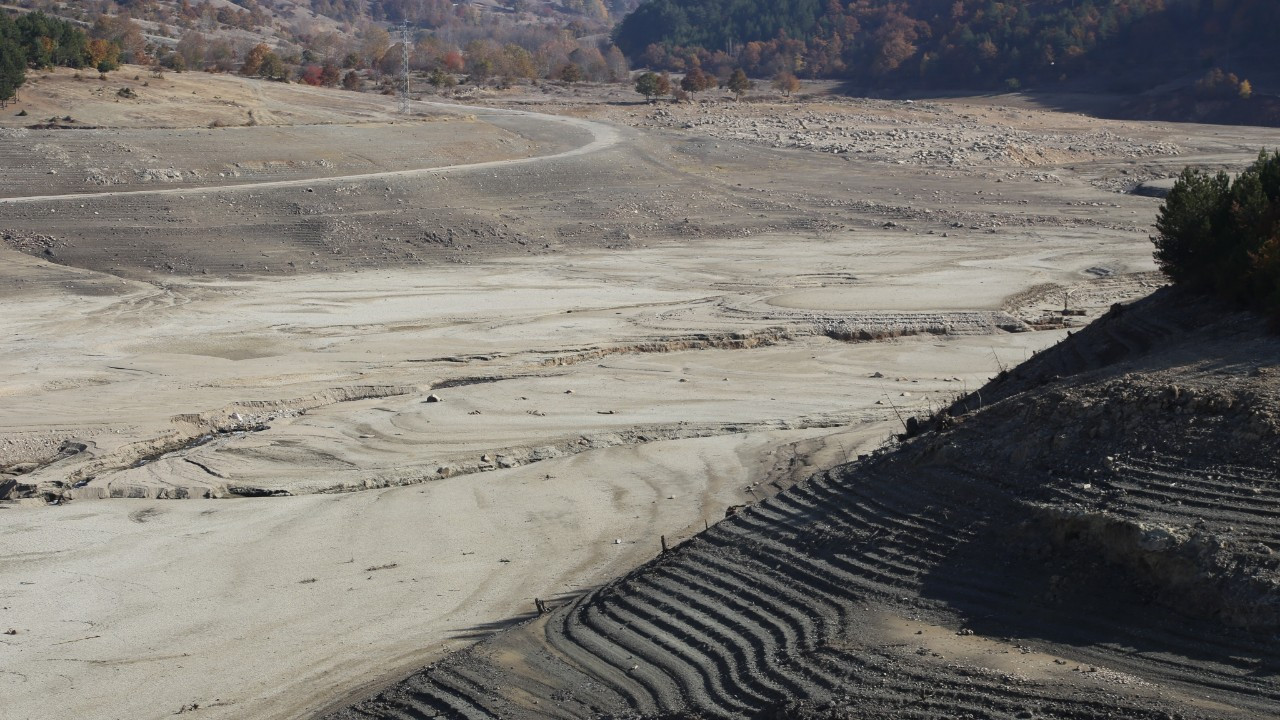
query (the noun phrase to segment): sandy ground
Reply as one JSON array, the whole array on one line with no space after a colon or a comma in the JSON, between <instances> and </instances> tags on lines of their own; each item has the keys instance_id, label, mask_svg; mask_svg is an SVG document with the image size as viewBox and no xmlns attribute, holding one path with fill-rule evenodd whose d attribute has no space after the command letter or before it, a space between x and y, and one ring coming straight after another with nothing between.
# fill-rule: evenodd
<instances>
[{"instance_id":1,"label":"sandy ground","mask_svg":"<svg viewBox=\"0 0 1280 720\"><path fill-rule=\"evenodd\" d=\"M1280 343L1261 318L1209 299L1164 290L1116 309L1056 346L1002 375L945 413L924 420L921 434L869 457L827 470L733 515L634 572L433 664L387 690L328 717L332 720L417 717L775 717L898 720L903 717L1225 719L1275 718L1280 703L1276 629L1278 431L1275 363Z\"/></svg>"},{"instance_id":2,"label":"sandy ground","mask_svg":"<svg viewBox=\"0 0 1280 720\"><path fill-rule=\"evenodd\" d=\"M4 625L19 632L3 640L9 717L166 717L197 704L205 717L293 717L390 671L405 673L510 617L532 611L532 600L582 592L592 580L617 575L656 554L661 533L675 540L722 514L724 505L743 501L745 485L763 479L771 449L813 433L780 432L713 440L693 440L587 454L513 470L454 478L416 487L334 496L160 503L134 500L78 504L55 518L16 508L4 509Z\"/></svg>"},{"instance_id":3,"label":"sandy ground","mask_svg":"<svg viewBox=\"0 0 1280 720\"><path fill-rule=\"evenodd\" d=\"M805 475L881 443L904 412L944 404L1119 302L1155 287L1147 235L1157 201L1117 193L1128 174L1157 175L1194 157L1218 165L1245 164L1264 131L1108 123L1027 106L1018 98L908 105L871 101L659 108L555 93L475 99L494 107L422 107L419 120L396 120L389 99L219 77L172 74L141 89L145 113L94 90L75 117L98 130L1 129L6 165L21 170L1 187L0 466L25 500L0 506L0 628L0 673L12 678L7 709L18 718L156 718L198 710L200 717L298 718L398 678L443 652L532 609L533 598L571 594L613 578L657 553L659 535L678 538ZM853 123L910 124L921 136L863 136L869 154L823 152L742 128L817 117L847 136ZM1035 145L1046 132L1078 146L1069 157L1036 160L999 150L936 161L917 152L954 137L988 136L1011 124L1005 144ZM68 101L98 82L53 76L23 92L34 119ZM258 126L209 128L211 120L249 114ZM557 118L507 112L543 108ZM1061 316L1064 299L1084 316Z\"/></svg>"}]
</instances>

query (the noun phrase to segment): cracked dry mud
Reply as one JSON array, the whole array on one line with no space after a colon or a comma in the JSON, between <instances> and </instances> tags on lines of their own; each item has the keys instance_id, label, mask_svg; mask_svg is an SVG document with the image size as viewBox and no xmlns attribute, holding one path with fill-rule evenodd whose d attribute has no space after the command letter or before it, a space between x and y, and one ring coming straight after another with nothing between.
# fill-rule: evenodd
<instances>
[{"instance_id":1,"label":"cracked dry mud","mask_svg":"<svg viewBox=\"0 0 1280 720\"><path fill-rule=\"evenodd\" d=\"M406 123L385 100L221 76L154 80L143 97L158 119L142 123L138 107L84 101L85 130L2 129L4 161L19 171L0 190L0 343L0 494L0 580L4 594L0 670L16 678L5 700L19 717L160 718L197 705L201 718L307 718L372 693L520 618L538 597L564 606L545 621L598 612L581 593L623 575L717 519L881 445L906 416L933 413L1109 310L1158 288L1147 237L1158 200L1119 193L1134 178L1172 174L1186 162L1238 168L1269 138L1265 130L1109 122L1039 108L1016 96L910 104L831 99L805 103L717 103L670 110L712 120L686 129L610 88L474 98L488 107L431 106ZM696 668L697 682L635 662L640 678L591 666L618 686L598 692L610 712L733 712L769 708L809 671L804 663L774 679L771 651L822 642L840 681L860 663L910 684L978 682L1001 713L1038 712L1004 676L1081 688L1083 704L1049 693L1055 708L1157 707L1111 688L1167 688L1156 669L1093 660L1032 667L1059 650L973 624L959 637L906 581L882 614L853 625L857 643L829 619L854 616L818 591L811 611L789 601L756 607L748 579L781 562L748 560L706 597L692 579L719 572L693 567L649 594L681 590L686 614L661 618L675 638L703 621L736 650L724 658L660 660ZM902 147L839 155L727 136L725 128L776 122L814 133L813 116L834 127L903 125L858 140ZM942 133L1070 142L1071 157L999 154L931 161L931 116ZM934 563L933 539L869 529L845 568ZM1028 505L1025 513L1085 537L1110 537L1114 525ZM194 88L208 117L233 120L253 109L258 126L211 128L177 111ZM956 681L948 662L1008 651L1009 661ZM56 72L31 89L55 107L79 90ZM555 699L567 714L589 713L577 686ZM799 492L843 493L843 470ZM738 526L721 524L680 552L703 547ZM1173 529L1169 548L1198 548L1191 534ZM763 623L767 638L732 636L749 621ZM766 502L736 522L750 525L772 511ZM944 533L939 548L973 539ZM1209 700L1235 706L1243 690ZM731 569L737 554L707 558Z\"/></svg>"}]
</instances>

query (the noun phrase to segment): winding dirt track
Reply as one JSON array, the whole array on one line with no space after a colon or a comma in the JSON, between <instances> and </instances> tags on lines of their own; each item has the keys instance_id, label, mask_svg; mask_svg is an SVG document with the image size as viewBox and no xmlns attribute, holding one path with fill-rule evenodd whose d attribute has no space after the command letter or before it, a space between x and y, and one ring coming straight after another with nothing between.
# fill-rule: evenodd
<instances>
[{"instance_id":1,"label":"winding dirt track","mask_svg":"<svg viewBox=\"0 0 1280 720\"><path fill-rule=\"evenodd\" d=\"M602 123L583 119L517 110L467 106L430 102L422 104L450 113L468 112L478 118L514 118L555 123L587 131L591 137L591 141L577 147L547 155L435 167L358 174L193 187L180 187L12 197L0 197L0 205L25 203L130 197L183 195L195 192L220 192L304 187L322 183L334 183L396 178L411 178L459 172L509 167L572 158L592 153L616 145L620 138L618 128Z\"/></svg>"}]
</instances>

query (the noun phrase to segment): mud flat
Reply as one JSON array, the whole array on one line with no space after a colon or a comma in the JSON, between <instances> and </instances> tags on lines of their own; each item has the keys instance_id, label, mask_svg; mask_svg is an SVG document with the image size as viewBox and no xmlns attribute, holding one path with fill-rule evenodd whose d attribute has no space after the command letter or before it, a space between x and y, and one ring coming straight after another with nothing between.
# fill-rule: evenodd
<instances>
[{"instance_id":1,"label":"mud flat","mask_svg":"<svg viewBox=\"0 0 1280 720\"><path fill-rule=\"evenodd\" d=\"M14 680L7 707L22 718L158 718L197 710L201 717L303 718L376 690L532 612L534 598L560 604L611 581L717 520L732 506L757 503L817 471L877 449L910 416L940 409L1109 310L1158 288L1146 236L1158 201L1111 191L1131 159L1106 154L1144 144L1176 143L1180 155L1143 156L1159 169L1195 155L1225 165L1250 161L1258 133L1126 124L1101 151L1037 169L1062 181L1036 180L1022 160L997 154L972 167L871 155L861 159L725 135L755 113L846 113L846 103L817 108L718 105L707 110L743 117L685 129L642 105L540 100L554 116L529 115L530 98L481 98L488 107L440 107L410 124L394 118L385 99L363 96L337 111L331 93L220 76L217 94L255 110L258 126L208 127L211 121L148 124L110 103L85 103L82 121L112 131L13 129L4 151L27 158L29 186L5 189L0 224L0 492L0 606L0 673ZM979 135L1029 112L954 103ZM139 91L163 115L189 89L173 76ZM1078 116L1036 110L1027 132L1083 133ZM31 102L59 105L88 85L42 78ZM935 110L847 103L886 124ZM301 163L335 138L369 145ZM86 169L119 167L121 182L102 186ZM640 709L682 707L669 687ZM169 180L137 170L183 168ZM58 174L36 171L62 151ZM238 158L243 137L262 147Z\"/></svg>"}]
</instances>

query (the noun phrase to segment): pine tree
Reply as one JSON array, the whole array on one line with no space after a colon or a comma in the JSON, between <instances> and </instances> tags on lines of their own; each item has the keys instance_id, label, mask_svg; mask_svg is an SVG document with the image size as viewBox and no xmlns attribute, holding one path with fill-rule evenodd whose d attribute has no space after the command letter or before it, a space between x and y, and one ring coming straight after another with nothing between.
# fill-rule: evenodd
<instances>
[{"instance_id":1,"label":"pine tree","mask_svg":"<svg viewBox=\"0 0 1280 720\"><path fill-rule=\"evenodd\" d=\"M660 78L656 73L650 72L644 72L636 78L635 91L645 96L647 102L651 102L653 97L660 94L659 90Z\"/></svg>"},{"instance_id":2,"label":"pine tree","mask_svg":"<svg viewBox=\"0 0 1280 720\"><path fill-rule=\"evenodd\" d=\"M0 12L0 107L6 106L8 102L16 96L18 90L25 82L26 57L19 40L17 29L12 21L4 14Z\"/></svg>"}]
</instances>

